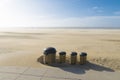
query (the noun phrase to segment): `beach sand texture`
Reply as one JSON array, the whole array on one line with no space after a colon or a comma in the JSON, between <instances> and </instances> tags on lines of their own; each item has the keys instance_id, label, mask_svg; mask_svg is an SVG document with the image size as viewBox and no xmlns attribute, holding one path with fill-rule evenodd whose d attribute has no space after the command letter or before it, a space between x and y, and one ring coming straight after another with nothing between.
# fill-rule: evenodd
<instances>
[{"instance_id":1,"label":"beach sand texture","mask_svg":"<svg viewBox=\"0 0 120 80\"><path fill-rule=\"evenodd\" d=\"M0 66L21 66L40 67L48 67L44 65L38 62L37 63L37 58L43 55L43 49L51 46L56 48L57 50L57 54L61 51L66 51L68 58L72 51L76 51L79 54L81 53L79 52L87 52L88 54L88 61L103 66L105 66L114 70L116 70L120 71L120 30L114 29L115 30L109 29L19 29L21 30L2 31L0 33ZM78 56L79 59L79 55Z\"/></svg>"}]
</instances>

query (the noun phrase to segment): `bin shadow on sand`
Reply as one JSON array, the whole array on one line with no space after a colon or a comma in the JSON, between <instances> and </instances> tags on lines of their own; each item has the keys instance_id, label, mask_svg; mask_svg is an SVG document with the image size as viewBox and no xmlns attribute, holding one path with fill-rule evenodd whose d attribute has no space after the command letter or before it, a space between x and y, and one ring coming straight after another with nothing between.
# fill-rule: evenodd
<instances>
[{"instance_id":1,"label":"bin shadow on sand","mask_svg":"<svg viewBox=\"0 0 120 80\"><path fill-rule=\"evenodd\" d=\"M56 60L56 63L48 65L49 64L44 64L43 61L43 56L42 56L40 57L39 57L37 61L45 65L59 68L65 71L70 72L76 74L84 74L87 72L85 71L92 70L102 72L103 71L110 72L114 72L114 70L110 68L96 64L91 62L87 61L87 63L83 65L80 65L78 61L77 64L73 65L69 64L69 60L66 60L66 63L59 63L57 58Z\"/></svg>"}]
</instances>

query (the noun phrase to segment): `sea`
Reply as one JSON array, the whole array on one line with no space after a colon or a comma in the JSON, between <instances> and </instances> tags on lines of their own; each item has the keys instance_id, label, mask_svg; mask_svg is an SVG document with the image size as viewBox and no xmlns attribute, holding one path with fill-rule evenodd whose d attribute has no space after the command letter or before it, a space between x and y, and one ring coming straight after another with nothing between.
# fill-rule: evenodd
<instances>
[{"instance_id":1,"label":"sea","mask_svg":"<svg viewBox=\"0 0 120 80\"><path fill-rule=\"evenodd\" d=\"M33 29L37 30L38 29L109 29L116 30L120 30L120 27L29 27L25 26L27 27L4 27L0 28L0 32L3 31L1 32L5 31L9 31L18 30L16 31L24 29L27 30L31 29L29 30Z\"/></svg>"}]
</instances>

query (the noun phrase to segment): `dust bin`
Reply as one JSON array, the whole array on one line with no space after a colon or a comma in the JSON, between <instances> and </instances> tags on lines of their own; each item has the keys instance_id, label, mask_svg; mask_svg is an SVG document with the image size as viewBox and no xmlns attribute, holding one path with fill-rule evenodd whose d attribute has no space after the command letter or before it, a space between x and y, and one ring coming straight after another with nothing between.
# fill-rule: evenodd
<instances>
[{"instance_id":1,"label":"dust bin","mask_svg":"<svg viewBox=\"0 0 120 80\"><path fill-rule=\"evenodd\" d=\"M87 53L85 52L81 52L80 57L80 64L85 64L87 60Z\"/></svg>"},{"instance_id":2,"label":"dust bin","mask_svg":"<svg viewBox=\"0 0 120 80\"><path fill-rule=\"evenodd\" d=\"M71 59L70 64L76 64L77 62L77 53L76 52L72 52L71 54L71 58L70 61Z\"/></svg>"},{"instance_id":3,"label":"dust bin","mask_svg":"<svg viewBox=\"0 0 120 80\"><path fill-rule=\"evenodd\" d=\"M51 64L57 62L55 61L56 59L56 49L52 47L47 47L49 48L45 48L44 51L44 60L43 60L45 64Z\"/></svg>"},{"instance_id":4,"label":"dust bin","mask_svg":"<svg viewBox=\"0 0 120 80\"><path fill-rule=\"evenodd\" d=\"M66 52L65 51L61 51L60 53L59 51L59 62L61 63L65 63L66 61Z\"/></svg>"}]
</instances>

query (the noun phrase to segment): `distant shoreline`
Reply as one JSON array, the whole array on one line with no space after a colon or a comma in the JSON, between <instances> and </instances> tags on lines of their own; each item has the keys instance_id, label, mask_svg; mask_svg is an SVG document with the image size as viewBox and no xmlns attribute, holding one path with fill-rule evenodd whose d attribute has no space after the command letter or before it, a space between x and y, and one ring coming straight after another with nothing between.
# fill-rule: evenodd
<instances>
[{"instance_id":1,"label":"distant shoreline","mask_svg":"<svg viewBox=\"0 0 120 80\"><path fill-rule=\"evenodd\" d=\"M20 27L23 28L30 29L28 28L33 29L120 29L120 27Z\"/></svg>"},{"instance_id":2,"label":"distant shoreline","mask_svg":"<svg viewBox=\"0 0 120 80\"><path fill-rule=\"evenodd\" d=\"M120 29L120 27L3 27L5 28L0 28L1 29Z\"/></svg>"}]
</instances>

